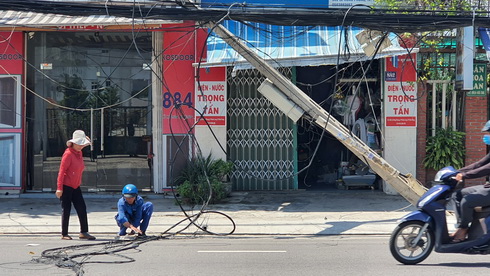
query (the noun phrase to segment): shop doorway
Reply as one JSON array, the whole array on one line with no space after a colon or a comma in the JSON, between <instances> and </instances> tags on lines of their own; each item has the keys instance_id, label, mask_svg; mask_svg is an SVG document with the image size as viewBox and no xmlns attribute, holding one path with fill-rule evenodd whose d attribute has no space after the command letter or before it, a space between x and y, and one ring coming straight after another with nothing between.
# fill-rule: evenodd
<instances>
[{"instance_id":1,"label":"shop doorway","mask_svg":"<svg viewBox=\"0 0 490 276\"><path fill-rule=\"evenodd\" d=\"M356 63L341 65L337 79L333 76L336 71L334 66L302 67L297 67L296 84L316 102L318 103L335 118L374 149L380 149L380 131L379 125L381 105L381 94L378 70L378 61L374 61L375 66L371 65L371 69L368 73L366 69L367 64ZM311 123L307 120L301 119L298 123L297 139L298 143L298 189L331 189L364 188L377 189L379 178L341 143L329 133ZM333 85L336 79L338 83L337 90L334 94ZM362 72L366 72L366 76L362 77ZM351 180L355 182L347 182Z\"/></svg>"},{"instance_id":2,"label":"shop doorway","mask_svg":"<svg viewBox=\"0 0 490 276\"><path fill-rule=\"evenodd\" d=\"M152 190L151 153L152 149L151 138L151 69L151 33L123 33L69 32L65 33L45 32L37 32L30 35L27 45L28 72L27 85L34 93L26 93L27 139L27 191L52 191L56 189L56 182L61 157L74 130L83 129L92 139L93 145L84 149L85 171L83 177L82 189L89 191L119 191L125 184L134 183L141 191Z\"/></svg>"}]
</instances>

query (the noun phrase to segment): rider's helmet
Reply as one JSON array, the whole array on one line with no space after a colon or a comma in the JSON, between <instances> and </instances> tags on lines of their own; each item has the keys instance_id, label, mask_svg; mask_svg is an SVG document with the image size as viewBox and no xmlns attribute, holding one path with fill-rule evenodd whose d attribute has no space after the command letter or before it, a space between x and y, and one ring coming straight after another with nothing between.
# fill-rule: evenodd
<instances>
[{"instance_id":1,"label":"rider's helmet","mask_svg":"<svg viewBox=\"0 0 490 276\"><path fill-rule=\"evenodd\" d=\"M128 198L132 198L137 196L138 192L138 191L137 187L133 184L126 184L122 190L122 193L124 197Z\"/></svg>"},{"instance_id":2,"label":"rider's helmet","mask_svg":"<svg viewBox=\"0 0 490 276\"><path fill-rule=\"evenodd\" d=\"M481 131L484 132L490 132L490 120L488 121L487 121Z\"/></svg>"}]
</instances>

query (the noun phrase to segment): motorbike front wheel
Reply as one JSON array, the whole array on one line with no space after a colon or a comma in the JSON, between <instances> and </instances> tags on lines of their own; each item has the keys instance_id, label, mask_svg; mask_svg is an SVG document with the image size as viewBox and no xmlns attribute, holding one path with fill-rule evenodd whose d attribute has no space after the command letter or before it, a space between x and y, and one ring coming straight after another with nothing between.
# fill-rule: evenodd
<instances>
[{"instance_id":1,"label":"motorbike front wheel","mask_svg":"<svg viewBox=\"0 0 490 276\"><path fill-rule=\"evenodd\" d=\"M401 263L408 265L413 265L421 262L427 258L433 249L435 243L433 229L428 228L423 232L419 241L414 245L414 241L422 229L425 223L421 221L409 221L399 224L392 234L390 240L390 250L394 258Z\"/></svg>"}]
</instances>

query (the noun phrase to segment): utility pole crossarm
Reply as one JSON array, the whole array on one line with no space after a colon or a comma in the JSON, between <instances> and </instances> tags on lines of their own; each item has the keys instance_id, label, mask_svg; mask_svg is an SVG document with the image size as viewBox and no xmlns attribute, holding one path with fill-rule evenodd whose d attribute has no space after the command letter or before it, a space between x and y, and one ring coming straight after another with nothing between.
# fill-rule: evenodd
<instances>
[{"instance_id":1,"label":"utility pole crossarm","mask_svg":"<svg viewBox=\"0 0 490 276\"><path fill-rule=\"evenodd\" d=\"M222 38L228 44L273 83L275 87L289 99L302 109L311 117L313 122L330 133L343 144L362 161L366 164L383 179L394 187L394 189L412 204L415 205L418 200L426 190L411 174L403 175L395 168L389 164L379 155L356 136L352 135L348 129L308 96L288 79L260 57L222 25L210 22L205 25Z\"/></svg>"}]
</instances>

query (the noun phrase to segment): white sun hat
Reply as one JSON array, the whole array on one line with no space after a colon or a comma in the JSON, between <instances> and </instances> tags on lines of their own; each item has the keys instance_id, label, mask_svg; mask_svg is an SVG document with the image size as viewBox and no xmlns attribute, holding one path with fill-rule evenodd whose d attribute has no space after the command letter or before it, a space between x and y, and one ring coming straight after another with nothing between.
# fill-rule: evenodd
<instances>
[{"instance_id":1,"label":"white sun hat","mask_svg":"<svg viewBox=\"0 0 490 276\"><path fill-rule=\"evenodd\" d=\"M90 138L86 136L84 131L80 130L77 130L73 132L73 134L72 139L67 141L66 144L69 147L71 143L73 143L79 145L84 145L91 144L91 142Z\"/></svg>"}]
</instances>

